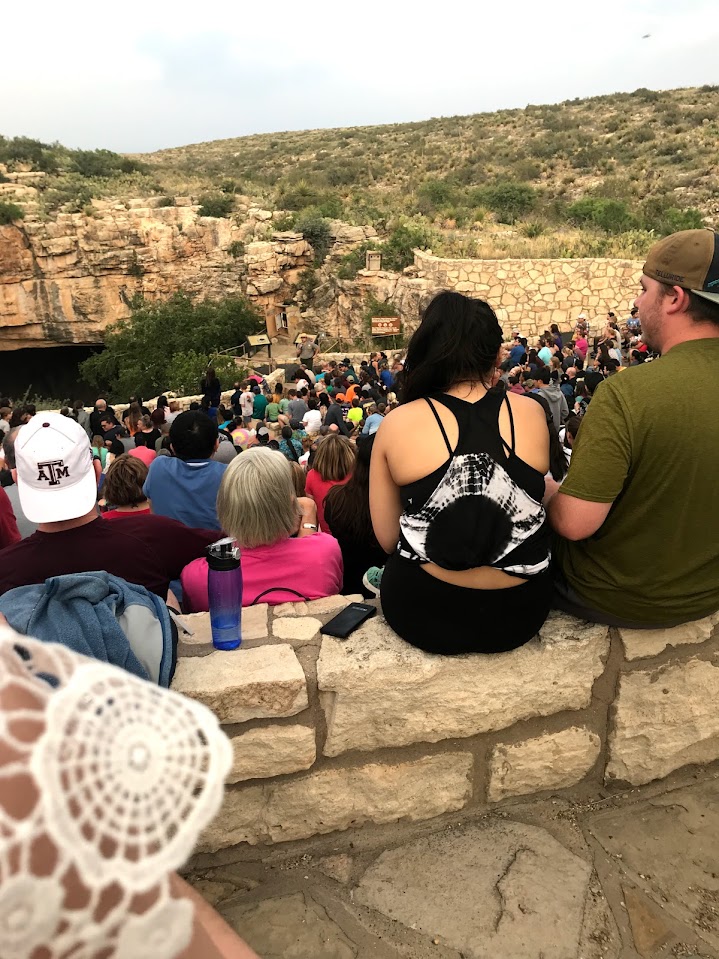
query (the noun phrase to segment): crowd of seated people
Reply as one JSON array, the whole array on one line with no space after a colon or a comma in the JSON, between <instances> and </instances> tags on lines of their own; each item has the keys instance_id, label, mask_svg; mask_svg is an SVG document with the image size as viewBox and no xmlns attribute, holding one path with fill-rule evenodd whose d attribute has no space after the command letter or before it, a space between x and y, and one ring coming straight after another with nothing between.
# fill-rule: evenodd
<instances>
[{"instance_id":1,"label":"crowd of seated people","mask_svg":"<svg viewBox=\"0 0 719 959\"><path fill-rule=\"evenodd\" d=\"M426 306L404 356L373 352L364 360L323 361L312 343L288 382L269 385L259 373L237 382L224 406L221 384L212 369L203 376L201 400L186 410L163 396L149 405L132 395L121 415L102 398L89 413L80 402L49 414L0 398L4 456L0 510L0 593L61 575L100 569L166 597L172 581L187 612L207 609L207 545L227 534L241 546L246 602L283 602L344 591L380 594L385 618L402 639L432 653L499 652L516 648L535 636L553 606L600 622L641 627L673 624L706 615L719 607L719 537L705 531L719 513L712 483L715 421L686 383L714 381L719 335L717 294L711 292L715 234L688 230L670 250L658 243L647 259L637 302L622 324L613 313L589 323L582 313L568 330L555 324L531 341L518 330L507 340L489 303L454 292L440 292ZM692 243L706 256L706 275L690 274L692 286L663 283Z\"/></svg>"}]
</instances>

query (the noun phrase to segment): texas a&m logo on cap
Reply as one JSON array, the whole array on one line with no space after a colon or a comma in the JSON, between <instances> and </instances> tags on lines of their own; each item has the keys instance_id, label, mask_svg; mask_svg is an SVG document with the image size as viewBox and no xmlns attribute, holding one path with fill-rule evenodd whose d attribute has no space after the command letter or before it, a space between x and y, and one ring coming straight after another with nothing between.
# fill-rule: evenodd
<instances>
[{"instance_id":1,"label":"texas a&m logo on cap","mask_svg":"<svg viewBox=\"0 0 719 959\"><path fill-rule=\"evenodd\" d=\"M47 481L50 486L56 486L60 485L60 480L64 478L69 478L69 467L66 467L63 460L53 460L37 463L38 471L37 481Z\"/></svg>"}]
</instances>

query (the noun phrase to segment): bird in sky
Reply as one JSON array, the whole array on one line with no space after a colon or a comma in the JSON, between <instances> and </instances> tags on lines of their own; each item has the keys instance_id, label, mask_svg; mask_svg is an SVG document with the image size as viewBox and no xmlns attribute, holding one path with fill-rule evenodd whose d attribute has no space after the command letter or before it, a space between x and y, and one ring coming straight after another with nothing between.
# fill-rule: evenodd
<instances>
[{"instance_id":1,"label":"bird in sky","mask_svg":"<svg viewBox=\"0 0 719 959\"><path fill-rule=\"evenodd\" d=\"M650 35L649 33L642 36L642 39L647 39L651 37L651 33Z\"/></svg>"}]
</instances>

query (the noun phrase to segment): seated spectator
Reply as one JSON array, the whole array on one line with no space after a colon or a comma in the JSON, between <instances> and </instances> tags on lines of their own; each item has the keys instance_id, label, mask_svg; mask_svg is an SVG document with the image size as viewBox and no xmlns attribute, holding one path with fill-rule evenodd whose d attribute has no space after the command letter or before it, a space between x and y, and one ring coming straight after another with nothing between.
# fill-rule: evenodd
<instances>
[{"instance_id":1,"label":"seated spectator","mask_svg":"<svg viewBox=\"0 0 719 959\"><path fill-rule=\"evenodd\" d=\"M96 507L97 484L87 434L75 421L54 413L42 413L19 431L15 443L16 472L20 501L25 515L39 526L34 534L0 552L0 595L15 587L44 582L49 577L100 569L145 588L163 598L167 595L170 581L178 577L182 568L217 538L217 530L192 529L162 516L141 516L110 523L101 518Z\"/></svg>"},{"instance_id":2,"label":"seated spectator","mask_svg":"<svg viewBox=\"0 0 719 959\"><path fill-rule=\"evenodd\" d=\"M359 440L353 468L350 478L345 484L336 485L329 490L324 502L324 516L328 529L338 540L343 558L344 575L342 589L343 594L363 593L369 597L374 594L363 586L363 575L371 566L383 566L386 560L386 554L378 542L372 526L369 502L369 481L371 456L376 434L368 438Z\"/></svg>"},{"instance_id":3,"label":"seated spectator","mask_svg":"<svg viewBox=\"0 0 719 959\"><path fill-rule=\"evenodd\" d=\"M298 394L296 389L290 389L288 392L288 415L291 421L301 421L308 410L308 406L305 400Z\"/></svg>"},{"instance_id":4,"label":"seated spectator","mask_svg":"<svg viewBox=\"0 0 719 959\"><path fill-rule=\"evenodd\" d=\"M385 403L380 403L375 407L370 407L371 412L365 421L362 433L365 436L370 436L377 432L384 419L386 408Z\"/></svg>"},{"instance_id":5,"label":"seated spectator","mask_svg":"<svg viewBox=\"0 0 719 959\"><path fill-rule=\"evenodd\" d=\"M171 400L169 404L169 412L165 414L165 423L171 424L181 412L181 405L179 401L175 400Z\"/></svg>"},{"instance_id":6,"label":"seated spectator","mask_svg":"<svg viewBox=\"0 0 719 959\"><path fill-rule=\"evenodd\" d=\"M343 436L349 436L350 431L344 419L342 406L344 399L343 393L336 393L331 404L327 410L324 421L325 425L330 426L334 425Z\"/></svg>"},{"instance_id":7,"label":"seated spectator","mask_svg":"<svg viewBox=\"0 0 719 959\"><path fill-rule=\"evenodd\" d=\"M122 415L122 425L128 434L134 437L137 432L143 427L143 414L139 403L135 402L131 402L127 410Z\"/></svg>"},{"instance_id":8,"label":"seated spectator","mask_svg":"<svg viewBox=\"0 0 719 959\"><path fill-rule=\"evenodd\" d=\"M317 513L319 521L319 528L323 531L328 531L324 516L324 503L326 495L333 486L346 483L350 477L354 466L355 448L348 438L337 433L329 432L319 443L312 464L312 468L308 471L306 483L307 495L313 498L317 506Z\"/></svg>"},{"instance_id":9,"label":"seated spectator","mask_svg":"<svg viewBox=\"0 0 719 959\"><path fill-rule=\"evenodd\" d=\"M148 474L148 466L137 456L130 454L120 455L108 468L103 489L104 498L110 508L103 513L103 518L111 520L124 519L134 516L151 514L150 505L143 491L143 486Z\"/></svg>"},{"instance_id":10,"label":"seated spectator","mask_svg":"<svg viewBox=\"0 0 719 959\"><path fill-rule=\"evenodd\" d=\"M151 450L155 451L156 443L161 437L161 431L158 425L154 423L151 416L143 415L134 434L134 443L136 447L144 446Z\"/></svg>"},{"instance_id":11,"label":"seated spectator","mask_svg":"<svg viewBox=\"0 0 719 959\"><path fill-rule=\"evenodd\" d=\"M555 430L558 431L569 414L567 402L557 380L552 378L548 366L537 371L536 384L539 388L543 397L549 406L551 411Z\"/></svg>"},{"instance_id":12,"label":"seated spectator","mask_svg":"<svg viewBox=\"0 0 719 959\"><path fill-rule=\"evenodd\" d=\"M285 425L282 429L281 438L279 445L279 451L290 461L298 462L303 453L302 444L300 440L294 438L292 427Z\"/></svg>"},{"instance_id":13,"label":"seated spectator","mask_svg":"<svg viewBox=\"0 0 719 959\"><path fill-rule=\"evenodd\" d=\"M219 441L218 446L212 457L213 461L225 464L229 463L234 459L237 454L237 450L231 437L223 431L219 433Z\"/></svg>"},{"instance_id":14,"label":"seated spectator","mask_svg":"<svg viewBox=\"0 0 719 959\"><path fill-rule=\"evenodd\" d=\"M360 399L355 396L352 400L352 405L347 414L347 419L354 429L358 430L363 420L364 416L361 404Z\"/></svg>"},{"instance_id":15,"label":"seated spectator","mask_svg":"<svg viewBox=\"0 0 719 959\"><path fill-rule=\"evenodd\" d=\"M12 482L3 488L10 502L21 539L25 539L37 530L37 524L29 520L25 515L20 502L19 491L17 483L17 472L15 456L15 443L20 427L16 427L9 431L5 436L2 443L2 448L5 467L9 471Z\"/></svg>"},{"instance_id":16,"label":"seated spectator","mask_svg":"<svg viewBox=\"0 0 719 959\"><path fill-rule=\"evenodd\" d=\"M22 539L10 500L4 488L0 488L0 550L1 550L18 542Z\"/></svg>"},{"instance_id":17,"label":"seated spectator","mask_svg":"<svg viewBox=\"0 0 719 959\"><path fill-rule=\"evenodd\" d=\"M254 398L253 403L252 417L256 420L264 421L266 409L268 404L268 399L260 390L259 386L255 386L253 389Z\"/></svg>"},{"instance_id":18,"label":"seated spectator","mask_svg":"<svg viewBox=\"0 0 719 959\"><path fill-rule=\"evenodd\" d=\"M555 553L559 573L555 581L555 605L588 621L632 628L668 627L712 615L719 607L719 427L711 393L703 397L686 385L715 383L719 359L719 236L708 229L678 232L652 245L644 265L640 293L636 301L648 346L662 355L657 360L635 366L600 383L584 416L571 459L569 473L560 490L548 483L547 496L550 521L557 535Z\"/></svg>"},{"instance_id":19,"label":"seated spectator","mask_svg":"<svg viewBox=\"0 0 719 959\"><path fill-rule=\"evenodd\" d=\"M127 455L140 460L148 468L155 459L157 455L157 450L149 448L145 446L138 446L128 451Z\"/></svg>"},{"instance_id":20,"label":"seated spectator","mask_svg":"<svg viewBox=\"0 0 719 959\"><path fill-rule=\"evenodd\" d=\"M290 465L282 454L268 449L255 448L237 457L227 469L221 483L217 503L219 520L226 533L234 538L240 547L243 579L243 605L248 606L259 600L271 604L318 598L339 593L342 585L342 559L339 546L334 538L317 530L315 503L309 498L297 499L294 489ZM201 559L190 564L182 573L183 607L190 612L208 610L208 571L206 559Z\"/></svg>"},{"instance_id":21,"label":"seated spectator","mask_svg":"<svg viewBox=\"0 0 719 959\"><path fill-rule=\"evenodd\" d=\"M308 411L303 417L301 421L309 436L314 436L318 435L322 424L322 417L318 407L318 401L314 398L308 399Z\"/></svg>"},{"instance_id":22,"label":"seated spectator","mask_svg":"<svg viewBox=\"0 0 719 959\"><path fill-rule=\"evenodd\" d=\"M154 514L175 519L191 527L220 530L216 508L217 491L227 465L211 460L219 445L217 424L200 411L189 411L179 415L170 426L171 457L159 457L151 464L144 489Z\"/></svg>"},{"instance_id":23,"label":"seated spectator","mask_svg":"<svg viewBox=\"0 0 719 959\"><path fill-rule=\"evenodd\" d=\"M403 404L385 418L375 440L371 463L370 506L375 535L388 556L381 582L382 608L387 622L403 639L430 653L505 652L527 643L544 623L550 609L550 540L542 499L550 459L545 412L527 398L492 388L502 344L502 330L489 304L454 292L443 292L432 298L410 342L402 384Z\"/></svg>"}]
</instances>

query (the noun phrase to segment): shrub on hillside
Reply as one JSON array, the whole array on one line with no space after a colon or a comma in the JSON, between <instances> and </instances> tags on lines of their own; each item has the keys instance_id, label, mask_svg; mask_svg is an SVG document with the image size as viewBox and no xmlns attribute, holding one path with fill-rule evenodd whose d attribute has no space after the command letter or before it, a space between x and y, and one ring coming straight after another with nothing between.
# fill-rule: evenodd
<instances>
[{"instance_id":1,"label":"shrub on hillside","mask_svg":"<svg viewBox=\"0 0 719 959\"><path fill-rule=\"evenodd\" d=\"M597 197L585 197L567 207L567 214L571 221L578 225L592 225L604 230L608 233L619 233L631 229L636 222L626 203L620 200Z\"/></svg>"},{"instance_id":2,"label":"shrub on hillside","mask_svg":"<svg viewBox=\"0 0 719 959\"><path fill-rule=\"evenodd\" d=\"M537 192L530 185L506 181L499 181L472 191L472 199L473 205L486 207L496 214L501 222L512 224L519 218L527 215L534 208L537 198Z\"/></svg>"},{"instance_id":3,"label":"shrub on hillside","mask_svg":"<svg viewBox=\"0 0 719 959\"><path fill-rule=\"evenodd\" d=\"M424 249L431 247L433 238L432 231L419 224L404 223L394 228L385 242L381 247L383 269L399 272L414 262L414 255L413 250L417 248Z\"/></svg>"},{"instance_id":4,"label":"shrub on hillside","mask_svg":"<svg viewBox=\"0 0 719 959\"><path fill-rule=\"evenodd\" d=\"M313 248L315 256L315 263L318 265L324 262L332 242L330 232L329 222L321 213L319 209L310 209L302 212L295 220L294 228L297 232L301 232Z\"/></svg>"},{"instance_id":5,"label":"shrub on hillside","mask_svg":"<svg viewBox=\"0 0 719 959\"><path fill-rule=\"evenodd\" d=\"M228 217L234 208L234 196L225 194L206 194L199 198L200 207L197 215L204 217L223 218Z\"/></svg>"},{"instance_id":6,"label":"shrub on hillside","mask_svg":"<svg viewBox=\"0 0 719 959\"><path fill-rule=\"evenodd\" d=\"M24 218L24 211L21 207L14 203L5 201L0 201L0 225L7 225Z\"/></svg>"}]
</instances>

